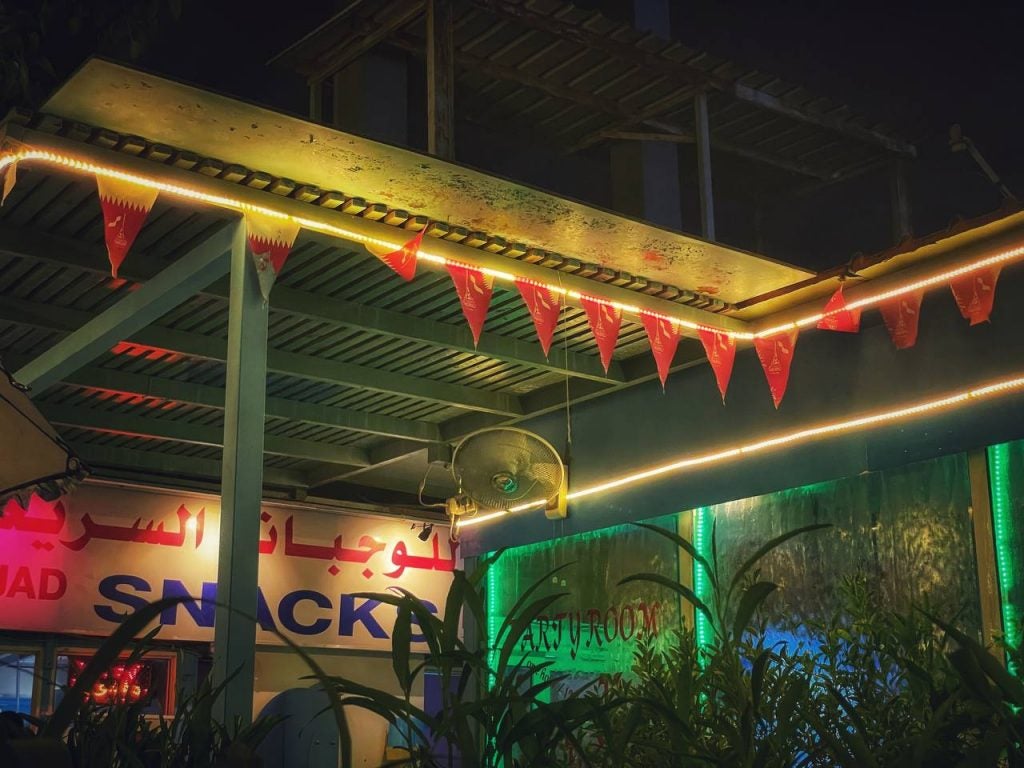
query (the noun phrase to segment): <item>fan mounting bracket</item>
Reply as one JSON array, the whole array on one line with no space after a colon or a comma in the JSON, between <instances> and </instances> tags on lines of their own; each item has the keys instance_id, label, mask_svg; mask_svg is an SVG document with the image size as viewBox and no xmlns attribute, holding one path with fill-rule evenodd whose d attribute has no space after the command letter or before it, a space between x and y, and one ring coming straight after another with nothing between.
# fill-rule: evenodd
<instances>
[{"instance_id":1,"label":"fan mounting bracket","mask_svg":"<svg viewBox=\"0 0 1024 768\"><path fill-rule=\"evenodd\" d=\"M555 520L564 519L568 516L567 502L568 480L568 466L564 464L564 469L562 475L562 481L558 493L549 502L544 511L545 517L550 520Z\"/></svg>"}]
</instances>

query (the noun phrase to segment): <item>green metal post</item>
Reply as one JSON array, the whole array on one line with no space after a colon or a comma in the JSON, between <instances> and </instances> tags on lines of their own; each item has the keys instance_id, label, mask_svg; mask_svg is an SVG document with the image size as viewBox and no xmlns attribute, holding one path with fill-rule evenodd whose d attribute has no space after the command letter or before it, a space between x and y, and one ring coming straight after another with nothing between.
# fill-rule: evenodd
<instances>
[{"instance_id":1,"label":"green metal post","mask_svg":"<svg viewBox=\"0 0 1024 768\"><path fill-rule=\"evenodd\" d=\"M262 488L268 322L268 307L261 294L254 264L248 254L244 223L239 222L232 245L225 413L222 468L222 502L218 572L218 601L234 610L218 607L216 614L213 675L216 683L230 678L219 705L219 713L225 723L233 722L236 717L246 724L252 720L254 675L255 625L249 618L257 613L258 550Z\"/></svg>"}]
</instances>

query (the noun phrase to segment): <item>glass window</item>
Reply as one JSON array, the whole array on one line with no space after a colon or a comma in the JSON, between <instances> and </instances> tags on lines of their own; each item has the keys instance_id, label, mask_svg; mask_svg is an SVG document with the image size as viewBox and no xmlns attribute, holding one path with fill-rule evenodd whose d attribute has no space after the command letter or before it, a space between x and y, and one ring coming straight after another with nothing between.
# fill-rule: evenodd
<instances>
[{"instance_id":1,"label":"glass window","mask_svg":"<svg viewBox=\"0 0 1024 768\"><path fill-rule=\"evenodd\" d=\"M147 654L141 658L130 659L124 658L118 660L103 673L93 686L87 698L97 705L118 705L143 703L143 713L157 715L173 715L173 658L163 656L151 656ZM74 685L79 675L91 659L89 652L67 652L57 656L56 680L57 688L56 701L60 701L67 686Z\"/></svg>"},{"instance_id":2,"label":"glass window","mask_svg":"<svg viewBox=\"0 0 1024 768\"><path fill-rule=\"evenodd\" d=\"M0 711L10 711L28 714L32 714L33 697L36 679L37 656L35 653L20 651L5 651L0 648Z\"/></svg>"}]
</instances>

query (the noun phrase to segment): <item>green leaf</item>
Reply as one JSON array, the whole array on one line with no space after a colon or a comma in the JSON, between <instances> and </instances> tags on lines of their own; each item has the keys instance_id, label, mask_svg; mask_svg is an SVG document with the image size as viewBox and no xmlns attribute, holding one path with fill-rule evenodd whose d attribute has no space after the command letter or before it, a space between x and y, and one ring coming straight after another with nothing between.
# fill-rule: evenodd
<instances>
[{"instance_id":1,"label":"green leaf","mask_svg":"<svg viewBox=\"0 0 1024 768\"><path fill-rule=\"evenodd\" d=\"M191 597L168 597L146 604L126 617L110 636L102 643L78 677L74 685L69 688L52 715L43 728L40 735L46 737L61 737L85 702L87 694L102 674L104 674L133 639L152 622L157 619L163 610L188 602Z\"/></svg>"},{"instance_id":2,"label":"green leaf","mask_svg":"<svg viewBox=\"0 0 1024 768\"><path fill-rule=\"evenodd\" d=\"M472 618L476 625L477 637L482 638L487 628L487 607L484 600L484 596L474 583L463 574L456 572L455 578L465 580L463 596L464 605L468 607ZM456 631L455 636L459 637Z\"/></svg>"},{"instance_id":3,"label":"green leaf","mask_svg":"<svg viewBox=\"0 0 1024 768\"><path fill-rule=\"evenodd\" d=\"M764 679L768 664L772 656L771 650L762 650L755 659L752 665L751 674L751 694L752 702L755 714L759 708Z\"/></svg>"},{"instance_id":4,"label":"green leaf","mask_svg":"<svg viewBox=\"0 0 1024 768\"><path fill-rule=\"evenodd\" d=\"M758 581L745 590L740 600L732 627L734 640L739 642L754 613L767 597L778 588L776 583L765 581Z\"/></svg>"},{"instance_id":5,"label":"green leaf","mask_svg":"<svg viewBox=\"0 0 1024 768\"><path fill-rule=\"evenodd\" d=\"M1009 673L999 661L981 644L961 631L951 624L924 612L926 616L956 640L959 645L970 653L986 676L997 686L1011 704L1016 707L1024 707L1024 685Z\"/></svg>"},{"instance_id":6,"label":"green leaf","mask_svg":"<svg viewBox=\"0 0 1024 768\"><path fill-rule=\"evenodd\" d=\"M417 619L420 625L421 632L432 654L439 657L442 653L439 637L441 629L441 622L420 599L410 592L400 587L394 587L395 593L354 593L352 597L374 600L400 608L405 604Z\"/></svg>"},{"instance_id":7,"label":"green leaf","mask_svg":"<svg viewBox=\"0 0 1024 768\"><path fill-rule=\"evenodd\" d=\"M841 732L851 752L861 766L870 767L877 767L878 763L874 758L866 740L867 729L863 720L857 710L839 690L829 685L829 690L849 717L855 727L851 728L842 728Z\"/></svg>"},{"instance_id":8,"label":"green leaf","mask_svg":"<svg viewBox=\"0 0 1024 768\"><path fill-rule=\"evenodd\" d=\"M447 593L442 624L441 639L441 649L446 652L453 650L458 639L459 620L462 614L462 609L467 591L473 591L463 573L455 571Z\"/></svg>"},{"instance_id":9,"label":"green leaf","mask_svg":"<svg viewBox=\"0 0 1024 768\"><path fill-rule=\"evenodd\" d=\"M794 728L796 722L793 716L799 703L805 699L808 693L809 689L806 679L794 676L788 679L784 692L779 700L775 712L775 716L779 731L785 736Z\"/></svg>"},{"instance_id":10,"label":"green leaf","mask_svg":"<svg viewBox=\"0 0 1024 768\"><path fill-rule=\"evenodd\" d=\"M827 756L831 758L830 763L848 768L865 768L855 756L851 755L845 744L837 738L830 728L824 724L816 712L809 708L805 708L804 714L818 738L830 747L830 752Z\"/></svg>"},{"instance_id":11,"label":"green leaf","mask_svg":"<svg viewBox=\"0 0 1024 768\"><path fill-rule=\"evenodd\" d=\"M392 662L395 675L403 692L409 697L411 690L410 654L411 650L411 622L412 614L408 604L403 604L398 609L398 614L394 626L392 636Z\"/></svg>"},{"instance_id":12,"label":"green leaf","mask_svg":"<svg viewBox=\"0 0 1024 768\"><path fill-rule=\"evenodd\" d=\"M472 574L468 576L470 582L474 587L478 587L490 569L506 550L504 547L478 559Z\"/></svg>"},{"instance_id":13,"label":"green leaf","mask_svg":"<svg viewBox=\"0 0 1024 768\"><path fill-rule=\"evenodd\" d=\"M352 742L351 733L348 727L344 712L344 706L339 697L330 695L333 677L329 676L309 653L275 628L268 630L298 655L310 670L315 678L328 694L330 706L339 735L339 746L341 757L341 765L348 766L352 764ZM255 625L257 621L255 617L251 617L228 606L222 605L226 609L234 611L252 621Z\"/></svg>"}]
</instances>

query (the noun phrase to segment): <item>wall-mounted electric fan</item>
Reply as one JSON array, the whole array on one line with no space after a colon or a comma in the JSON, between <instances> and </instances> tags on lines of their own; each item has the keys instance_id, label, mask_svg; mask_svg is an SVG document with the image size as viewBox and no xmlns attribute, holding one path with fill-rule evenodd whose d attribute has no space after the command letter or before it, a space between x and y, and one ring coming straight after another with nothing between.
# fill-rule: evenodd
<instances>
[{"instance_id":1,"label":"wall-mounted electric fan","mask_svg":"<svg viewBox=\"0 0 1024 768\"><path fill-rule=\"evenodd\" d=\"M458 492L446 501L445 507L454 530L459 520L484 512L535 509L543 509L550 520L566 517L566 469L558 453L550 443L532 432L512 427L497 427L480 430L467 436L458 443L452 454L451 470Z\"/></svg>"}]
</instances>

